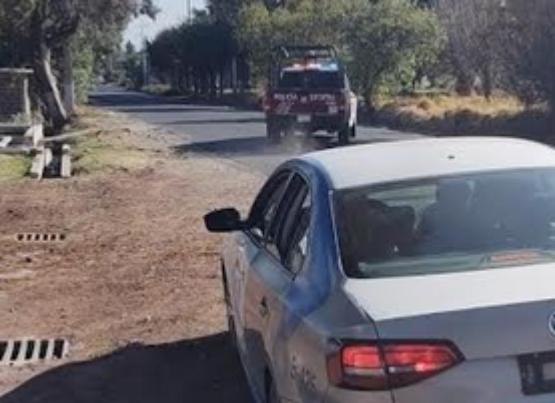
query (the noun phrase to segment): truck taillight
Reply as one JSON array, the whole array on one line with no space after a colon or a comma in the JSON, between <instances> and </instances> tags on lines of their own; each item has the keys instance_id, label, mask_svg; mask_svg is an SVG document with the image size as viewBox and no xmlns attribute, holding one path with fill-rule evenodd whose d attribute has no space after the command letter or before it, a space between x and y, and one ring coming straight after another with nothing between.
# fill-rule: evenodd
<instances>
[{"instance_id":1,"label":"truck taillight","mask_svg":"<svg viewBox=\"0 0 555 403\"><path fill-rule=\"evenodd\" d=\"M347 107L347 100L346 96L344 92L340 92L336 97L336 101L338 106L340 110L345 110Z\"/></svg>"},{"instance_id":2,"label":"truck taillight","mask_svg":"<svg viewBox=\"0 0 555 403\"><path fill-rule=\"evenodd\" d=\"M271 103L270 98L270 96L266 94L266 95L263 96L261 100L262 108L266 113L270 108Z\"/></svg>"},{"instance_id":3,"label":"truck taillight","mask_svg":"<svg viewBox=\"0 0 555 403\"><path fill-rule=\"evenodd\" d=\"M347 344L328 358L328 374L331 382L337 386L347 388L369 390L384 390L402 387L416 383L440 373L460 363L463 359L462 355L451 343L445 342L374 342L366 344Z\"/></svg>"}]
</instances>

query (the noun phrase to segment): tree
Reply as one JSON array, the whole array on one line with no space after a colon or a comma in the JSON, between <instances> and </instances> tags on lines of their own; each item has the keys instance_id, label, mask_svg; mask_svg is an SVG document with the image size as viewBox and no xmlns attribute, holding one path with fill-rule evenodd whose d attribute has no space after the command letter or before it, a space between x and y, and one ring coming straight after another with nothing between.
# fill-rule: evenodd
<instances>
[{"instance_id":1,"label":"tree","mask_svg":"<svg viewBox=\"0 0 555 403\"><path fill-rule=\"evenodd\" d=\"M235 28L237 26L238 22L239 13L241 9L245 4L249 4L253 0L207 0L207 7L209 14L213 19L213 20L223 22L230 26Z\"/></svg>"},{"instance_id":2,"label":"tree","mask_svg":"<svg viewBox=\"0 0 555 403\"><path fill-rule=\"evenodd\" d=\"M345 44L344 40L343 29L359 7L366 7L367 0L298 0L287 2L286 6L271 10L264 3L255 3L248 5L241 10L239 18L238 36L242 49L248 53L253 71L257 79L264 77L268 70L271 58L272 49L277 46L285 44L298 45L323 44L336 46L339 50L343 50Z\"/></svg>"},{"instance_id":3,"label":"tree","mask_svg":"<svg viewBox=\"0 0 555 403\"><path fill-rule=\"evenodd\" d=\"M308 45L313 44L332 45L336 47L347 65L357 87L364 95L369 105L378 88L395 83L410 82L425 65L433 63L442 45L443 36L436 17L434 13L407 0L368 1L364 0L291 0L284 6L271 11L261 3L253 3L243 8L239 17L239 34L240 44L249 54L253 70L258 78L264 76L269 67L271 50L277 45L286 44Z\"/></svg>"},{"instance_id":4,"label":"tree","mask_svg":"<svg viewBox=\"0 0 555 403\"><path fill-rule=\"evenodd\" d=\"M389 80L400 82L405 75L413 75L425 65L433 63L442 46L443 38L437 19L433 13L418 7L409 1L401 0L390 0L367 4L359 9L348 22L345 28L345 40L352 58L350 65L355 81L362 92L368 105L372 106L374 96L379 88Z\"/></svg>"},{"instance_id":5,"label":"tree","mask_svg":"<svg viewBox=\"0 0 555 403\"><path fill-rule=\"evenodd\" d=\"M153 42L149 50L153 68L159 76L166 79L170 77L175 88L182 90L188 90L192 87L195 94L208 94L215 97L218 87L221 95L224 87L223 83L225 74L225 69L237 55L237 48L232 29L228 24L217 19L205 12L198 12L191 24L185 23L178 27L162 31Z\"/></svg>"},{"instance_id":6,"label":"tree","mask_svg":"<svg viewBox=\"0 0 555 403\"><path fill-rule=\"evenodd\" d=\"M506 88L517 95L528 104L536 102L546 102L550 108L553 127L555 125L555 3L550 0L535 0L531 2L520 0L507 1L504 20L505 24L504 34L505 40L502 44L501 51L507 77L505 81Z\"/></svg>"},{"instance_id":7,"label":"tree","mask_svg":"<svg viewBox=\"0 0 555 403\"><path fill-rule=\"evenodd\" d=\"M143 53L136 50L132 42L127 42L125 46L125 50L122 56L122 60L121 61L124 74L125 84L127 86L136 89L140 89L143 85L144 76L143 71Z\"/></svg>"},{"instance_id":8,"label":"tree","mask_svg":"<svg viewBox=\"0 0 555 403\"><path fill-rule=\"evenodd\" d=\"M457 90L462 95L470 95L475 77L480 77L485 97L489 99L496 84L500 78L502 65L499 58L499 49L502 43L503 8L500 0L442 0L437 3L437 10L441 21L448 35L448 56L458 81Z\"/></svg>"},{"instance_id":9,"label":"tree","mask_svg":"<svg viewBox=\"0 0 555 403\"><path fill-rule=\"evenodd\" d=\"M2 27L0 43L5 44L2 51L8 55L7 64L14 65L32 65L35 71L35 80L43 108L43 112L55 130L59 130L68 120L68 114L62 100L56 73L52 60L62 54L64 60L62 73L65 72L66 82L71 82L73 78L73 63L70 48L72 41L80 30L88 34L92 32L108 32L112 29L121 31L130 17L138 13L155 14L156 10L152 0L102 0L95 2L84 0L3 0L0 4L0 23ZM93 49L96 44L90 44ZM59 49L64 51L58 54ZM62 60L61 55L57 61ZM13 45L17 42L17 48Z\"/></svg>"}]
</instances>

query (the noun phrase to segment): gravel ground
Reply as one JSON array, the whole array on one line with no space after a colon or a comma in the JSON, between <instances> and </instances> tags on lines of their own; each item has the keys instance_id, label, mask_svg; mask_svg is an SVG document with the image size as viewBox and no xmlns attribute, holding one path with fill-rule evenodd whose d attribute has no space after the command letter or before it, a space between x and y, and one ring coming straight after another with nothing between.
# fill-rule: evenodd
<instances>
[{"instance_id":1,"label":"gravel ground","mask_svg":"<svg viewBox=\"0 0 555 403\"><path fill-rule=\"evenodd\" d=\"M69 357L57 363L16 368L0 367L0 402L111 402L247 402L248 396L238 360L228 341L218 261L221 237L206 233L201 217L212 208L233 205L246 210L261 182L261 177L246 172L233 163L189 154L178 159L172 156L165 145L156 142L146 126L114 114L92 115L102 131L94 141L109 145L118 140L118 153L112 155L118 160L133 152L133 163L95 165L94 173L83 174L67 181L51 180L39 183L29 180L3 184L0 194L0 318L3 339L64 337L70 341ZM17 241L17 233L65 233L67 240L57 243L26 243Z\"/></svg>"}]
</instances>

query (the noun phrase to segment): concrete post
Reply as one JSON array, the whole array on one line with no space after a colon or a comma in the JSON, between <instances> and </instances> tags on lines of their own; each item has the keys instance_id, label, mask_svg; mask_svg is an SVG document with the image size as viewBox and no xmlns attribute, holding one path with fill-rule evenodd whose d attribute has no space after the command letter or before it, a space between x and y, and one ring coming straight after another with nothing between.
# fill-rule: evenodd
<instances>
[{"instance_id":1,"label":"concrete post","mask_svg":"<svg viewBox=\"0 0 555 403\"><path fill-rule=\"evenodd\" d=\"M0 69L0 121L10 121L17 117L27 123L31 121L31 105L29 91L29 77L33 74L33 70L23 69Z\"/></svg>"},{"instance_id":2,"label":"concrete post","mask_svg":"<svg viewBox=\"0 0 555 403\"><path fill-rule=\"evenodd\" d=\"M71 162L71 149L70 145L66 144L65 143L62 147L62 153L60 163L60 174L61 178L70 178L72 173Z\"/></svg>"}]
</instances>

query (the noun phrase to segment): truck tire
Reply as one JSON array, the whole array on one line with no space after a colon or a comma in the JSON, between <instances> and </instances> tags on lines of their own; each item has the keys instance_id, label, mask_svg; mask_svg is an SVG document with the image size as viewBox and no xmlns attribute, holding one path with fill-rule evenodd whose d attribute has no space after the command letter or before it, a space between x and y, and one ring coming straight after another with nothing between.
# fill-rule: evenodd
<instances>
[{"instance_id":1,"label":"truck tire","mask_svg":"<svg viewBox=\"0 0 555 403\"><path fill-rule=\"evenodd\" d=\"M271 143L279 143L281 140L281 131L279 126L275 120L270 118L267 121L267 136Z\"/></svg>"},{"instance_id":2,"label":"truck tire","mask_svg":"<svg viewBox=\"0 0 555 403\"><path fill-rule=\"evenodd\" d=\"M346 124L339 130L338 135L338 141L339 145L343 146L344 145L348 145L350 141L352 132L351 129L348 124Z\"/></svg>"}]
</instances>

